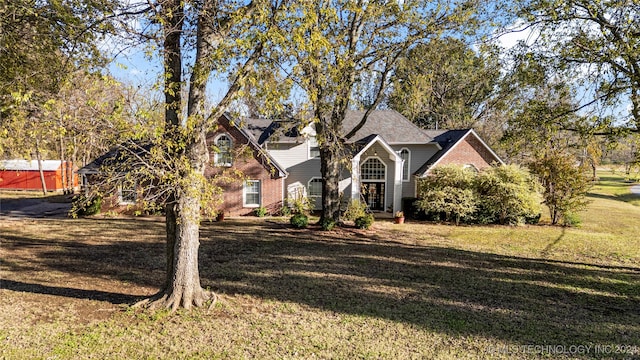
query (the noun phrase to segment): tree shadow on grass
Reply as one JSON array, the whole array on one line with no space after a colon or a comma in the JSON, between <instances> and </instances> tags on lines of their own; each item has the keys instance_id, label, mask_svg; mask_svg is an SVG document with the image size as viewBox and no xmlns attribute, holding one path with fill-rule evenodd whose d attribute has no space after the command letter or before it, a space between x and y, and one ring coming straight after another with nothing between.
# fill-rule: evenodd
<instances>
[{"instance_id":1,"label":"tree shadow on grass","mask_svg":"<svg viewBox=\"0 0 640 360\"><path fill-rule=\"evenodd\" d=\"M609 195L593 193L589 193L588 192L587 197L597 199L601 199L618 201L630 204L632 205L633 202L639 199L640 199L640 195L635 194L631 193L613 195Z\"/></svg>"},{"instance_id":2,"label":"tree shadow on grass","mask_svg":"<svg viewBox=\"0 0 640 360\"><path fill-rule=\"evenodd\" d=\"M273 229L256 230L225 224L205 228L201 254L203 283L222 293L244 294L302 304L326 310L355 315L377 317L413 324L434 331L453 334L486 336L526 344L640 344L640 268L622 267L604 267L540 259L529 259L441 247L406 245L375 235L357 238L329 233Z\"/></svg>"},{"instance_id":3,"label":"tree shadow on grass","mask_svg":"<svg viewBox=\"0 0 640 360\"><path fill-rule=\"evenodd\" d=\"M571 345L590 344L611 344L640 345L640 268L604 266L524 258L435 246L408 245L391 233L342 230L331 232L295 230L265 222L248 222L243 220L203 224L201 231L200 270L202 285L222 294L240 294L295 303L314 308L356 316L373 317L411 324L432 331L464 336L471 335L489 337L522 344ZM26 287L35 292L108 301L138 300L136 295L99 290L100 281L119 281L158 288L164 279L164 239L161 223L149 223L133 220L105 220L92 223L96 228L115 228L111 240L97 243L69 238L38 240L16 234L2 237L4 250L17 258L2 263L17 276L5 287L19 291ZM55 271L95 279L97 290L79 290L56 284L38 285L19 277L19 273L31 274L39 271ZM21 250L28 250L33 259L20 259ZM143 239L137 239L144 230L156 235Z\"/></svg>"},{"instance_id":4,"label":"tree shadow on grass","mask_svg":"<svg viewBox=\"0 0 640 360\"><path fill-rule=\"evenodd\" d=\"M108 302L114 304L129 304L141 300L142 296L137 296L126 294L109 292L94 290L85 290L68 287L61 287L7 280L2 280L0 283L0 289L6 289L14 291L51 295L67 297L79 299L84 299Z\"/></svg>"}]
</instances>

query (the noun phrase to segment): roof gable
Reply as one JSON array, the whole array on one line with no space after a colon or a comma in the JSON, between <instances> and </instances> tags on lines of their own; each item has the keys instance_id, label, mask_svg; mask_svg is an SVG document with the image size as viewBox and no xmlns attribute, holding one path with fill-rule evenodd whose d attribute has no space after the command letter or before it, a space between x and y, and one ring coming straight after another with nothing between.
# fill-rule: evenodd
<instances>
[{"instance_id":1,"label":"roof gable","mask_svg":"<svg viewBox=\"0 0 640 360\"><path fill-rule=\"evenodd\" d=\"M430 169L438 164L448 154L453 151L456 146L462 142L469 136L474 136L480 143L484 147L485 147L498 163L505 164L502 160L480 137L473 129L463 129L459 130L429 130L425 132L433 137L434 141L440 145L441 149L435 154L413 174L419 176L424 176Z\"/></svg>"},{"instance_id":2,"label":"roof gable","mask_svg":"<svg viewBox=\"0 0 640 360\"><path fill-rule=\"evenodd\" d=\"M240 133L254 150L254 156L268 171L276 170L278 177L286 177L288 174L286 170L265 150L261 147L259 141L265 132L271 131L272 124L267 125L267 120L248 123L243 126L230 119L230 117L225 114L217 121L228 130L231 126ZM255 120L263 120L261 119L252 119ZM251 124L250 127L246 125Z\"/></svg>"}]
</instances>

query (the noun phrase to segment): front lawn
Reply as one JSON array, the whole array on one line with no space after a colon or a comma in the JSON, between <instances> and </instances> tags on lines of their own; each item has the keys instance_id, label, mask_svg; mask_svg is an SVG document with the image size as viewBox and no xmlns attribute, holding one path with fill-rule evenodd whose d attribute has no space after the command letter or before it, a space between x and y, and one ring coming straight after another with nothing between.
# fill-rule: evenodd
<instances>
[{"instance_id":1,"label":"front lawn","mask_svg":"<svg viewBox=\"0 0 640 360\"><path fill-rule=\"evenodd\" d=\"M502 226L462 227L421 223L394 224L379 220L370 231L343 229L331 232L289 229L284 218L245 218L203 224L200 256L202 285L216 291L220 300L211 307L174 314L133 310L127 305L156 292L164 276L163 222L157 218L138 219L122 218L1 220L0 358L116 359L131 358L234 358L382 358L395 359L418 358L460 359L513 358L639 358L640 351L640 208L618 197L596 193L579 229L544 226L506 227Z\"/></svg>"}]
</instances>

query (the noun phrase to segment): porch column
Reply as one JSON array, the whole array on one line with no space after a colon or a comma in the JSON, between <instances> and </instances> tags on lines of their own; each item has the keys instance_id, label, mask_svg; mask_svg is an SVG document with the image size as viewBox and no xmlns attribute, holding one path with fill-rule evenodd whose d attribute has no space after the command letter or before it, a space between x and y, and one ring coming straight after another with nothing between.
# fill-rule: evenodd
<instances>
[{"instance_id":1,"label":"porch column","mask_svg":"<svg viewBox=\"0 0 640 360\"><path fill-rule=\"evenodd\" d=\"M402 210L402 192L403 184L402 180L403 166L404 159L403 161L399 156L396 156L395 161L394 187L393 206L393 213Z\"/></svg>"},{"instance_id":2,"label":"porch column","mask_svg":"<svg viewBox=\"0 0 640 360\"><path fill-rule=\"evenodd\" d=\"M352 159L351 180L351 199L359 200L360 198L360 156L358 155Z\"/></svg>"}]
</instances>

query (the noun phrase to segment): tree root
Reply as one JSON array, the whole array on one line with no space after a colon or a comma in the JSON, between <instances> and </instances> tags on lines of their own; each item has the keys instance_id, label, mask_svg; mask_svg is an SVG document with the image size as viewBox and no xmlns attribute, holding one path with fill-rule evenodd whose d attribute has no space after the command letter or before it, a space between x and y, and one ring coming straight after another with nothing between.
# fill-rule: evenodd
<instances>
[{"instance_id":1,"label":"tree root","mask_svg":"<svg viewBox=\"0 0 640 360\"><path fill-rule=\"evenodd\" d=\"M144 299L132 305L134 309L142 308L151 310L170 309L171 313L176 312L178 308L182 307L188 310L194 307L201 307L208 302L210 302L208 309L211 309L217 301L217 295L213 292L200 288L195 294L191 292L190 296L181 291L175 291L171 292L164 290L162 290L156 294L146 299Z\"/></svg>"}]
</instances>

